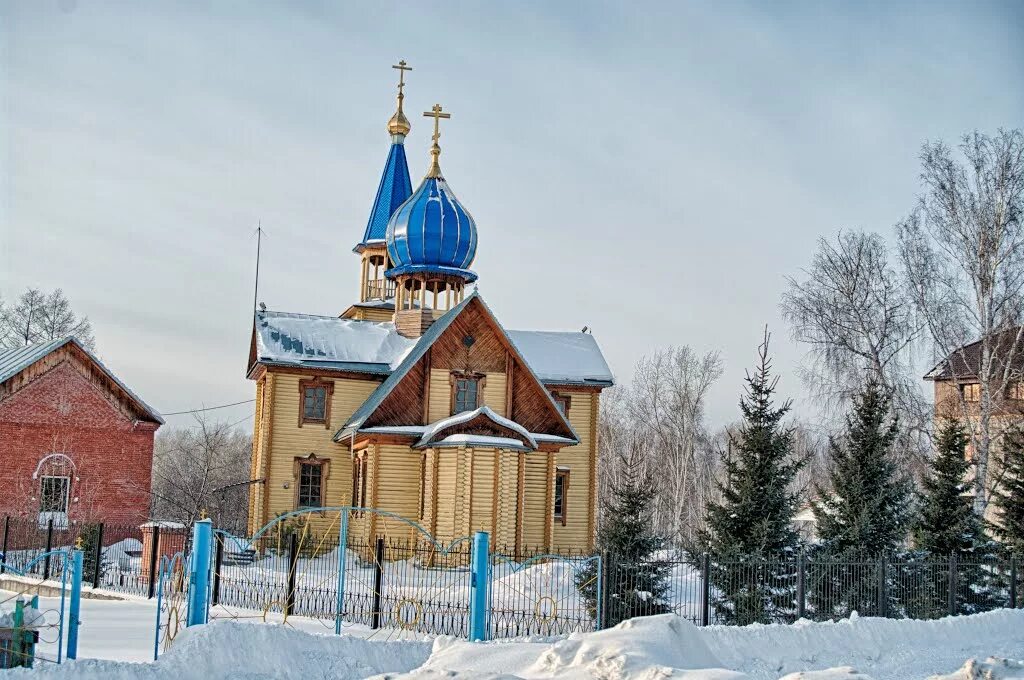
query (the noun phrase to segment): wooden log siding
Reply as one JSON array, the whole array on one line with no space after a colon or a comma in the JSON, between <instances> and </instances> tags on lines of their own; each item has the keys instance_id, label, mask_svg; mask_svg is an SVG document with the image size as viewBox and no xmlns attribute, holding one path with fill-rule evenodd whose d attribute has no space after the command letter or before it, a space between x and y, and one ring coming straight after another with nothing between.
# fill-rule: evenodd
<instances>
[{"instance_id":1,"label":"wooden log siding","mask_svg":"<svg viewBox=\"0 0 1024 680\"><path fill-rule=\"evenodd\" d=\"M523 506L522 549L544 548L546 524L550 512L549 503L547 454L536 452L523 454L524 467L523 480Z\"/></svg>"},{"instance_id":2,"label":"wooden log siding","mask_svg":"<svg viewBox=\"0 0 1024 680\"><path fill-rule=\"evenodd\" d=\"M265 376L256 382L255 418L254 418L249 479L254 480L262 477L264 451L262 445L265 423L263 418L264 408L264 393L266 381ZM249 485L247 522L248 534L252 534L259 528L255 523L260 519L265 485L261 483L254 483Z\"/></svg>"},{"instance_id":3,"label":"wooden log siding","mask_svg":"<svg viewBox=\"0 0 1024 680\"><path fill-rule=\"evenodd\" d=\"M330 426L297 427L297 416L301 403L299 387L301 375L271 372L267 374L266 400L268 417L264 419L267 426L266 443L264 447L266 462L265 474L267 478L265 510L260 525L264 524L278 514L295 509L292 462L295 457L314 453L321 459L345 459L332 466L332 473L326 484L325 505L343 505L349 503L351 488L351 469L348 443L334 443L332 436L377 386L376 382L335 378L335 388L331 397Z\"/></svg>"},{"instance_id":4,"label":"wooden log siding","mask_svg":"<svg viewBox=\"0 0 1024 680\"><path fill-rule=\"evenodd\" d=\"M420 474L423 454L405 446L393 445L377 445L376 450L377 461L374 467L376 482L376 497L374 507L396 513L402 517L415 521L419 518ZM390 537L405 539L412 539L414 530L406 524L391 520L377 522L377 534L385 533Z\"/></svg>"},{"instance_id":5,"label":"wooden log siding","mask_svg":"<svg viewBox=\"0 0 1024 680\"><path fill-rule=\"evenodd\" d=\"M589 547L593 541L595 487L596 476L593 472L596 465L596 411L599 397L596 393L583 391L578 392L559 389L560 393L570 397L568 418L580 440L580 444L560 449L554 457L556 468L568 468L571 472L571 480L565 500L567 510L565 526L559 520L553 523L552 545L556 547L571 546L583 549Z\"/></svg>"}]
</instances>

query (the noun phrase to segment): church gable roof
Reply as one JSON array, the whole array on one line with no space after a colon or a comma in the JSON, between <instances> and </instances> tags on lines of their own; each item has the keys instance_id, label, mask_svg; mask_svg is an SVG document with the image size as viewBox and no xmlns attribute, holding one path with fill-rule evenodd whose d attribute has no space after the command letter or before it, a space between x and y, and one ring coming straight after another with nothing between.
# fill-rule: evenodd
<instances>
[{"instance_id":1,"label":"church gable roof","mask_svg":"<svg viewBox=\"0 0 1024 680\"><path fill-rule=\"evenodd\" d=\"M158 411L147 404L131 390L91 352L84 347L71 335L46 342L13 349L0 351L0 387L12 380L35 364L66 348L81 362L87 365L90 369L106 386L114 398L123 403L143 419L160 424L165 423Z\"/></svg>"},{"instance_id":2,"label":"church gable roof","mask_svg":"<svg viewBox=\"0 0 1024 680\"><path fill-rule=\"evenodd\" d=\"M422 420L422 381L426 368L425 356L436 347L443 352L447 346L460 343L466 334L462 328L453 328L461 322L476 326L483 323L513 360L513 420L533 431L556 435L578 440L571 426L555 404L550 394L479 295L475 292L432 324L386 381L377 388L337 434L335 439L340 440L355 433L365 426L370 427L397 425L409 425ZM474 309L479 317L473 319Z\"/></svg>"},{"instance_id":3,"label":"church gable roof","mask_svg":"<svg viewBox=\"0 0 1024 680\"><path fill-rule=\"evenodd\" d=\"M255 313L255 327L250 349L249 372L258 364L365 373L386 376L396 369L408 352L417 344L417 340L401 336L391 322L377 322L326 316L260 310ZM512 330L505 333L543 383L607 387L613 383L613 377L595 340L590 334L577 332L532 331Z\"/></svg>"}]
</instances>

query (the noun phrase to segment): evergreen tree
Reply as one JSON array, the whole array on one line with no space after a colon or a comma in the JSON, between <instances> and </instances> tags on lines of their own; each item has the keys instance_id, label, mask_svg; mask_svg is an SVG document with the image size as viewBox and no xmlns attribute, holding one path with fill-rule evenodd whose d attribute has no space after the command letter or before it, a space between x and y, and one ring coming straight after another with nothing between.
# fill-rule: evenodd
<instances>
[{"instance_id":1,"label":"evergreen tree","mask_svg":"<svg viewBox=\"0 0 1024 680\"><path fill-rule=\"evenodd\" d=\"M890 409L890 400L876 380L870 379L854 401L852 411L847 415L845 432L840 439L830 439L831 463L829 473L831 492L817 488L818 500L813 506L820 542L815 552L817 558L830 563L820 578L813 578L809 598L818 615L843 616L854 610L864 615L883 615L893 603L894 589L886 588L890 595L880 602L879 588L886 586L884 572L879 583L879 570L856 562L896 554L907 535L912 489L909 478L899 471L892 448L898 434L898 424Z\"/></svg>"},{"instance_id":2,"label":"evergreen tree","mask_svg":"<svg viewBox=\"0 0 1024 680\"><path fill-rule=\"evenodd\" d=\"M759 363L753 374L747 374L745 392L740 401L743 423L734 442L733 452L724 462L727 482L719 485L722 500L708 504L707 527L700 534L701 541L713 557L710 574L716 597L714 604L718 617L727 623L767 622L792 613L792 595L797 580L790 559L799 547L799 536L791 521L799 506L799 495L791 490L794 479L806 461L794 457L792 430L782 425L782 420L790 408L790 401L776 406L774 399L778 378L772 375L768 353L770 337L766 330L764 342L759 346ZM754 569L761 575L756 578L748 578Z\"/></svg>"},{"instance_id":3,"label":"evergreen tree","mask_svg":"<svg viewBox=\"0 0 1024 680\"><path fill-rule=\"evenodd\" d=\"M914 545L919 552L906 566L906 570L921 572L910 580L920 585L900 594L903 603L914 611L916 617L939 617L949 613L948 588L951 567L955 571L954 578L972 585L975 594L970 598L957 598L956 613L967 614L989 608L988 594L998 585L992 582L993 571L985 568L983 560L993 557L991 544L984 536L982 524L973 509L974 501L969 473L971 464L964 454L969 438L960 421L948 421L940 429L936 439L936 454L922 483L922 491L919 495L919 513L913 528Z\"/></svg>"},{"instance_id":4,"label":"evergreen tree","mask_svg":"<svg viewBox=\"0 0 1024 680\"><path fill-rule=\"evenodd\" d=\"M898 470L892 449L898 433L897 419L890 413L890 400L877 381L871 379L855 399L852 411L846 418L846 430L841 440L830 439L831 466L828 474L832 493L817 489L820 500L813 505L821 547L829 556L880 556L894 553L906 537L912 488L909 479Z\"/></svg>"},{"instance_id":5,"label":"evergreen tree","mask_svg":"<svg viewBox=\"0 0 1024 680\"><path fill-rule=\"evenodd\" d=\"M995 535L1009 551L1018 555L1024 555L1024 428L1019 426L1004 433L1002 450L999 459L1002 474L1001 481L994 493L993 503L996 507L996 515L992 530Z\"/></svg>"},{"instance_id":6,"label":"evergreen tree","mask_svg":"<svg viewBox=\"0 0 1024 680\"><path fill-rule=\"evenodd\" d=\"M619 481L614 484L603 508L606 519L598 529L596 544L605 556L603 592L603 617L609 627L632 617L666 613L671 610L665 604L670 566L655 554L664 547L664 540L653 531L652 505L656 497L656 485L640 459L643 451L635 451L625 460ZM598 580L597 563L593 561L576 573L576 585L587 601L592 617L597 615Z\"/></svg>"},{"instance_id":7,"label":"evergreen tree","mask_svg":"<svg viewBox=\"0 0 1024 680\"><path fill-rule=\"evenodd\" d=\"M930 465L930 470L922 482L922 491L919 495L919 512L913 528L915 547L935 557L947 557L952 554L963 556L975 553L984 540L980 521L973 510L973 498L968 474L971 464L964 454L969 437L959 421L949 421L941 427L936 440L936 454Z\"/></svg>"}]
</instances>

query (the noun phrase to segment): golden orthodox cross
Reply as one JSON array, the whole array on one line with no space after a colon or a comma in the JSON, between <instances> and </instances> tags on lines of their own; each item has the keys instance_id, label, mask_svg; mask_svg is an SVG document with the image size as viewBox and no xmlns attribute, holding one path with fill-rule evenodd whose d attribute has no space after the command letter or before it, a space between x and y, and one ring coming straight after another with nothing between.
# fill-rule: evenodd
<instances>
[{"instance_id":1,"label":"golden orthodox cross","mask_svg":"<svg viewBox=\"0 0 1024 680\"><path fill-rule=\"evenodd\" d=\"M424 112L423 117L430 117L434 118L434 132L432 138L435 146L439 140L439 119L450 119L452 114L442 112L442 108L440 104L435 104L430 112Z\"/></svg>"},{"instance_id":2,"label":"golden orthodox cross","mask_svg":"<svg viewBox=\"0 0 1024 680\"><path fill-rule=\"evenodd\" d=\"M392 65L392 68L399 70L400 74L400 81L398 85L398 89L400 97L403 93L404 81L404 71L411 71L412 67L407 66L407 62L404 60L400 60L397 65Z\"/></svg>"}]
</instances>

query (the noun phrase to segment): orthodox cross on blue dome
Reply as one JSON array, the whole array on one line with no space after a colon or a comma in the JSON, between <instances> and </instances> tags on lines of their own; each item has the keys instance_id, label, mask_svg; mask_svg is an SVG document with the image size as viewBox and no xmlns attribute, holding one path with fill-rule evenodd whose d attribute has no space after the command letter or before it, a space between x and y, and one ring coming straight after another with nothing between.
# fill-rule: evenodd
<instances>
[{"instance_id":1,"label":"orthodox cross on blue dome","mask_svg":"<svg viewBox=\"0 0 1024 680\"><path fill-rule=\"evenodd\" d=\"M432 137L432 144L430 152L432 158L430 167L425 177L430 178L441 178L442 176L439 164L439 156L441 151L439 145L440 132L439 131L439 119L451 119L451 113L444 113L440 104L435 104L432 108L430 112L424 112L422 116L434 118L434 131Z\"/></svg>"}]
</instances>

